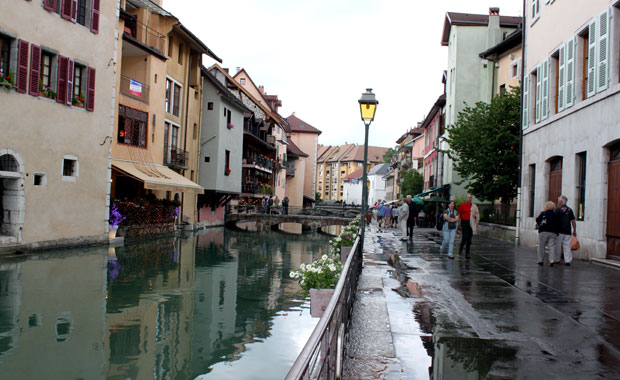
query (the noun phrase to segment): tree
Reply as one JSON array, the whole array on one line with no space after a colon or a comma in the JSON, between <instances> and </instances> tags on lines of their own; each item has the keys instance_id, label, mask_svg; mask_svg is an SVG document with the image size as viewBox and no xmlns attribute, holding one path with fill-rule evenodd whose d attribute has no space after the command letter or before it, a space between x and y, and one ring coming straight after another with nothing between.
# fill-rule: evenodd
<instances>
[{"instance_id":1,"label":"tree","mask_svg":"<svg viewBox=\"0 0 620 380\"><path fill-rule=\"evenodd\" d=\"M319 192L315 192L315 199L316 203L320 203L322 202L321 193Z\"/></svg>"},{"instance_id":2,"label":"tree","mask_svg":"<svg viewBox=\"0 0 620 380\"><path fill-rule=\"evenodd\" d=\"M485 201L494 201L500 199L506 204L516 197L519 172L520 106L521 96L519 87L512 87L510 91L498 96L494 97L490 103L479 102L473 107L467 106L463 111L459 113L456 125L449 127L446 139L451 149L445 152L454 162L454 168L464 180L459 183L464 183L468 191L479 199Z\"/></svg>"},{"instance_id":3,"label":"tree","mask_svg":"<svg viewBox=\"0 0 620 380\"><path fill-rule=\"evenodd\" d=\"M422 192L424 179L422 174L413 169L408 171L403 174L400 186L402 196L411 195L413 196Z\"/></svg>"},{"instance_id":4,"label":"tree","mask_svg":"<svg viewBox=\"0 0 620 380\"><path fill-rule=\"evenodd\" d=\"M393 156L396 152L394 149L390 148L389 148L383 156L383 162L386 163L391 163L392 158Z\"/></svg>"}]
</instances>

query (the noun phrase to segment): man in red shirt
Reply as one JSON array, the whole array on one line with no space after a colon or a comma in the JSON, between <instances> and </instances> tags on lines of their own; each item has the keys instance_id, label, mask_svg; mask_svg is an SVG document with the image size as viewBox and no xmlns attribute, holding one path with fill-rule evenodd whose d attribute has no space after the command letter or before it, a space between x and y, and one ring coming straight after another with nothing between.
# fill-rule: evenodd
<instances>
[{"instance_id":1,"label":"man in red shirt","mask_svg":"<svg viewBox=\"0 0 620 380\"><path fill-rule=\"evenodd\" d=\"M466 198L466 202L459 205L457 213L458 213L457 220L458 218L460 226L462 233L462 237L458 252L461 256L464 245L466 250L466 260L470 260L470 250L472 239L473 232L470 221L471 217L472 199L472 194L467 194Z\"/></svg>"}]
</instances>

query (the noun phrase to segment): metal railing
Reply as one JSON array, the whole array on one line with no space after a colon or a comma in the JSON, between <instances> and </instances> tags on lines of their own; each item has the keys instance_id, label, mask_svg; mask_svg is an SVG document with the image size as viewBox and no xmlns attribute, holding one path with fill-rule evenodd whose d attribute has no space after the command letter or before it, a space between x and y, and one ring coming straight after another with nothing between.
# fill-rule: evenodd
<instances>
[{"instance_id":1,"label":"metal railing","mask_svg":"<svg viewBox=\"0 0 620 380\"><path fill-rule=\"evenodd\" d=\"M121 75L120 89L120 93L122 94L141 101L147 104L149 103L149 99L150 87L140 82L140 87L139 91L136 89L132 89L130 85L132 78L126 77L128 76Z\"/></svg>"},{"instance_id":2,"label":"metal railing","mask_svg":"<svg viewBox=\"0 0 620 380\"><path fill-rule=\"evenodd\" d=\"M188 152L177 147L171 146L164 144L164 165L171 167L179 168L184 169L188 169Z\"/></svg>"},{"instance_id":3,"label":"metal railing","mask_svg":"<svg viewBox=\"0 0 620 380\"><path fill-rule=\"evenodd\" d=\"M257 156L255 157L244 157L242 163L244 164L255 165L269 170L273 170L274 164L273 160L270 159L262 156Z\"/></svg>"},{"instance_id":4,"label":"metal railing","mask_svg":"<svg viewBox=\"0 0 620 380\"><path fill-rule=\"evenodd\" d=\"M344 355L345 342L350 325L359 276L361 272L362 257L359 233L346 261L333 295L327 307L303 349L286 376L285 380L340 379L342 375L342 366Z\"/></svg>"},{"instance_id":5,"label":"metal railing","mask_svg":"<svg viewBox=\"0 0 620 380\"><path fill-rule=\"evenodd\" d=\"M331 217L353 218L360 214L360 208L326 208L296 207L290 206L285 209L281 204L277 205L272 205L268 211L264 209L262 205L252 204L247 204L245 205L227 205L226 210L226 214L259 214L282 215L324 216Z\"/></svg>"},{"instance_id":6,"label":"metal railing","mask_svg":"<svg viewBox=\"0 0 620 380\"><path fill-rule=\"evenodd\" d=\"M156 49L163 54L165 54L165 48L166 36L160 33L146 25L135 19L132 20L126 20L125 25L125 29L124 33L129 35L135 39L143 44Z\"/></svg>"}]
</instances>

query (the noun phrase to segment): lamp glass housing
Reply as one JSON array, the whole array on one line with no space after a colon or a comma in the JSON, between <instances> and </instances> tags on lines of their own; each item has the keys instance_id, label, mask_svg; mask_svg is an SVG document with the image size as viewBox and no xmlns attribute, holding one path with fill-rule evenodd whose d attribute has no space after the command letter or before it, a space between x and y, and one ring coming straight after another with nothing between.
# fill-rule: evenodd
<instances>
[{"instance_id":1,"label":"lamp glass housing","mask_svg":"<svg viewBox=\"0 0 620 380\"><path fill-rule=\"evenodd\" d=\"M376 109L376 104L372 104L368 103L369 104L360 104L361 113L361 117L363 121L368 122L374 121L374 117Z\"/></svg>"}]
</instances>

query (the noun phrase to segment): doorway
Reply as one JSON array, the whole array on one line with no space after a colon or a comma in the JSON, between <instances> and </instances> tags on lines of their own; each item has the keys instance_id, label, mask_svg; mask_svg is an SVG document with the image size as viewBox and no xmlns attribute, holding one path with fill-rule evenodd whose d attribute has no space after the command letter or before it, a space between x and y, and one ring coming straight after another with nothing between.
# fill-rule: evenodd
<instances>
[{"instance_id":1,"label":"doorway","mask_svg":"<svg viewBox=\"0 0 620 380\"><path fill-rule=\"evenodd\" d=\"M14 155L10 154L4 154L0 156L0 244L7 243L12 243L21 240L22 231L24 220L24 197L23 180L21 172L22 167Z\"/></svg>"},{"instance_id":2,"label":"doorway","mask_svg":"<svg viewBox=\"0 0 620 380\"><path fill-rule=\"evenodd\" d=\"M607 259L620 260L620 142L616 142L610 149L610 158L608 166L608 191L607 214L607 229L606 233L607 239Z\"/></svg>"},{"instance_id":3,"label":"doorway","mask_svg":"<svg viewBox=\"0 0 620 380\"><path fill-rule=\"evenodd\" d=\"M562 157L555 157L549 161L550 167L549 177L548 200L553 202L557 204L557 200L562 194Z\"/></svg>"}]
</instances>

